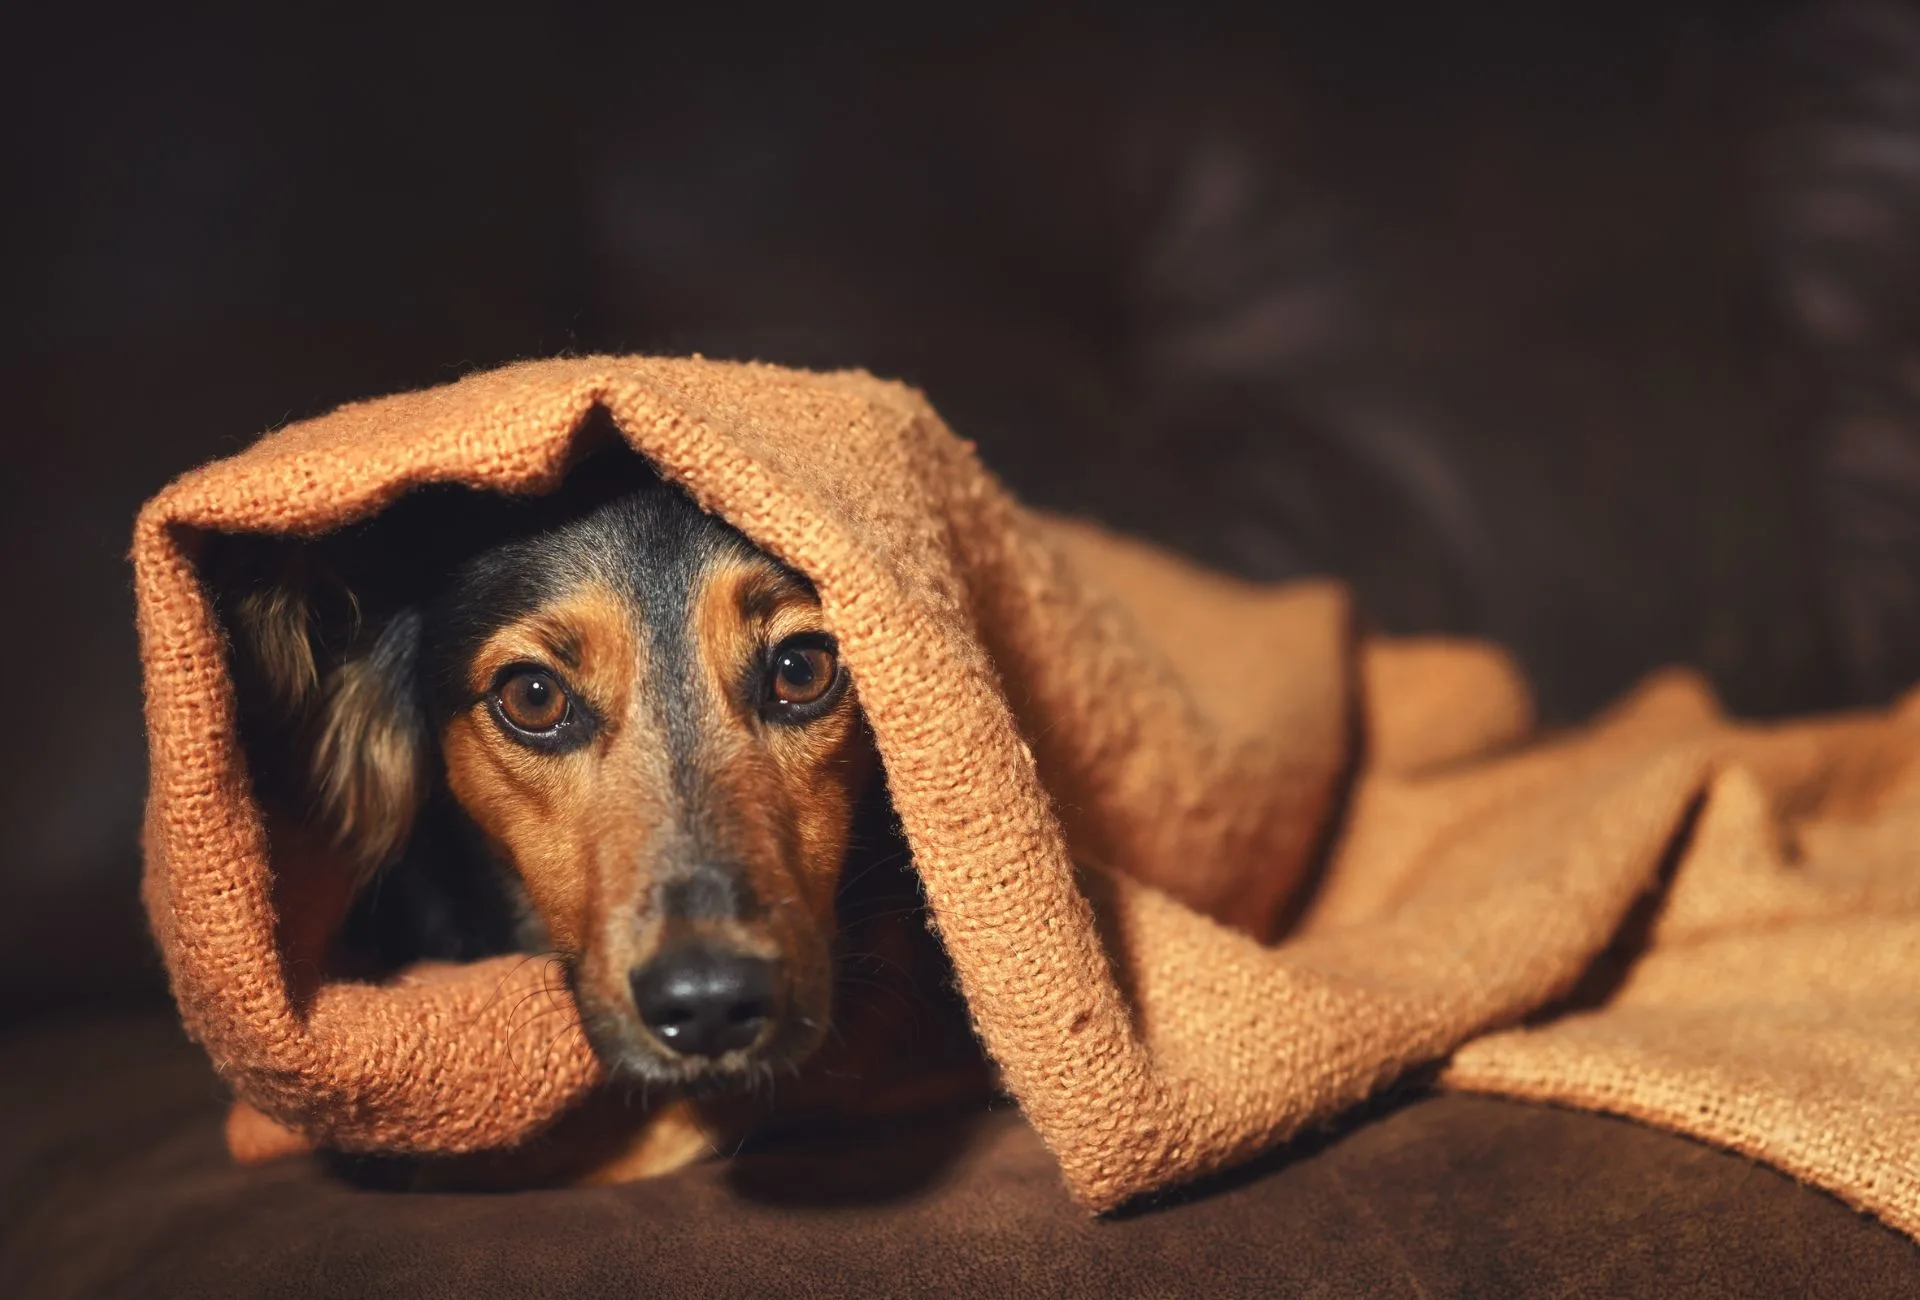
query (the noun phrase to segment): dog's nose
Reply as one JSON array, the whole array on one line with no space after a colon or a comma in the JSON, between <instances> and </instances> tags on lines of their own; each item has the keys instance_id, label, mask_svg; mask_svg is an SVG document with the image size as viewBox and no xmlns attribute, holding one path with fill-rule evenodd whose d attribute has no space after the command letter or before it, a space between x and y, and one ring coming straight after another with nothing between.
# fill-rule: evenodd
<instances>
[{"instance_id":1,"label":"dog's nose","mask_svg":"<svg viewBox=\"0 0 1920 1300\"><path fill-rule=\"evenodd\" d=\"M702 945L669 950L634 972L631 979L635 1003L644 1024L663 1045L682 1055L711 1057L753 1044L775 1013L776 967L768 959Z\"/></svg>"}]
</instances>

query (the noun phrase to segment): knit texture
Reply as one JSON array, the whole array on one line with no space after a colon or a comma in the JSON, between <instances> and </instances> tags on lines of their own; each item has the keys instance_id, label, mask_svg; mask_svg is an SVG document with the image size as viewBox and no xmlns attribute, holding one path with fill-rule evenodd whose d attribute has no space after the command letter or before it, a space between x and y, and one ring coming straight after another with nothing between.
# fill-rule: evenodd
<instances>
[{"instance_id":1,"label":"knit texture","mask_svg":"<svg viewBox=\"0 0 1920 1300\"><path fill-rule=\"evenodd\" d=\"M1437 1065L1444 1085L1616 1112L1735 1148L1827 1188L1912 1236L1920 1222L1920 707L1768 728L1729 722L1694 677L1662 675L1586 729L1536 740L1526 685L1499 651L1466 642L1357 640L1337 585L1250 586L1013 501L915 391L856 372L819 374L703 360L591 357L519 365L298 423L174 482L140 513L133 549L151 753L145 900L183 1018L244 1102L228 1132L236 1152L264 1155L304 1140L358 1151L455 1152L510 1145L544 1126L599 1081L596 1062L536 963L513 959L420 969L384 985L302 978L283 961L276 926L274 853L238 747L226 641L194 562L207 532L319 533L370 515L431 481L534 494L559 483L595 410L700 502L814 580L869 719L935 923L984 1044L1076 1196L1095 1209L1229 1165L1344 1110L1418 1065Z\"/></svg>"}]
</instances>

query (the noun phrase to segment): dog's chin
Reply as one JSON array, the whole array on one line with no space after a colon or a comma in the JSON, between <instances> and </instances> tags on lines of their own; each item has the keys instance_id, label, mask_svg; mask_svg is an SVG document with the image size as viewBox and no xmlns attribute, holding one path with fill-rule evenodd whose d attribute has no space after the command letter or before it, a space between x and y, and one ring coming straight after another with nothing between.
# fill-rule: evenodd
<instances>
[{"instance_id":1,"label":"dog's chin","mask_svg":"<svg viewBox=\"0 0 1920 1300\"><path fill-rule=\"evenodd\" d=\"M768 1040L755 1046L714 1057L687 1057L662 1048L637 1026L612 1025L601 1019L597 1025L589 1021L588 1038L611 1083L671 1089L696 1097L736 1095L756 1091L770 1080L793 1075L817 1048L824 1035L797 1024L781 1024Z\"/></svg>"}]
</instances>

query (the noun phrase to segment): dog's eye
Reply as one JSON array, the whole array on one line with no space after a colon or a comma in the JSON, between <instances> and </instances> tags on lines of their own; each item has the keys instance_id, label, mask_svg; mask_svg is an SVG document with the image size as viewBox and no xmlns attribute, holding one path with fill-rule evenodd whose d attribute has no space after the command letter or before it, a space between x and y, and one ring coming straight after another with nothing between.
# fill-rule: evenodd
<instances>
[{"instance_id":1,"label":"dog's eye","mask_svg":"<svg viewBox=\"0 0 1920 1300\"><path fill-rule=\"evenodd\" d=\"M495 691L500 715L513 727L524 732L539 733L551 732L568 719L570 697L552 674L542 669L525 668L513 672Z\"/></svg>"},{"instance_id":2,"label":"dog's eye","mask_svg":"<svg viewBox=\"0 0 1920 1300\"><path fill-rule=\"evenodd\" d=\"M834 656L827 650L817 647L801 647L781 651L776 655L773 686L775 700L788 705L803 705L811 703L823 696L832 684L835 670Z\"/></svg>"},{"instance_id":3,"label":"dog's eye","mask_svg":"<svg viewBox=\"0 0 1920 1300\"><path fill-rule=\"evenodd\" d=\"M767 685L767 707L769 716L782 720L803 721L816 716L830 706L841 678L832 643L823 637L794 638L775 649L770 662Z\"/></svg>"}]
</instances>

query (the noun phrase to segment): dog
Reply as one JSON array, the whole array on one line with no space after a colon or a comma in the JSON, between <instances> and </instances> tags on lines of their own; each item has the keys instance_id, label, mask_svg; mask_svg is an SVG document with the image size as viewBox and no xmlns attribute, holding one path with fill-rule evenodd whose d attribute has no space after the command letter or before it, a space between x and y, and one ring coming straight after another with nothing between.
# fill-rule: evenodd
<instances>
[{"instance_id":1,"label":"dog","mask_svg":"<svg viewBox=\"0 0 1920 1300\"><path fill-rule=\"evenodd\" d=\"M518 501L449 489L419 493L342 537L300 542L229 538L217 565L249 764L275 842L283 945L292 968L378 978L417 959L467 960L500 952L550 953L610 1086L527 1151L433 1165L435 1183L611 1182L662 1174L754 1134L823 1118L835 1123L981 1094L984 1075L937 944L929 933L855 688L812 585L622 449L590 458L553 497Z\"/></svg>"}]
</instances>

